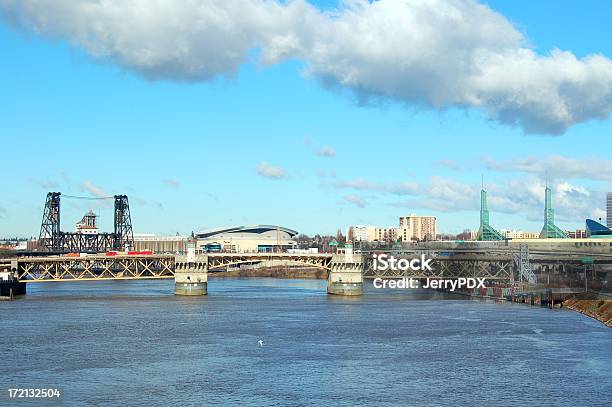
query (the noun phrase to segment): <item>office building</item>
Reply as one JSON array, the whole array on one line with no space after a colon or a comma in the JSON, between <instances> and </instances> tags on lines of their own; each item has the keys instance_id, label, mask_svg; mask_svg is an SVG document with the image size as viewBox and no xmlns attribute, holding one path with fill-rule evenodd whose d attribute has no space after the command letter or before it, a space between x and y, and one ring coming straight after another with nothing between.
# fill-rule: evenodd
<instances>
[{"instance_id":1,"label":"office building","mask_svg":"<svg viewBox=\"0 0 612 407\"><path fill-rule=\"evenodd\" d=\"M435 240L437 233L437 219L433 216L419 216L415 214L410 214L409 216L399 217L399 229L398 234L402 241L415 241Z\"/></svg>"}]
</instances>

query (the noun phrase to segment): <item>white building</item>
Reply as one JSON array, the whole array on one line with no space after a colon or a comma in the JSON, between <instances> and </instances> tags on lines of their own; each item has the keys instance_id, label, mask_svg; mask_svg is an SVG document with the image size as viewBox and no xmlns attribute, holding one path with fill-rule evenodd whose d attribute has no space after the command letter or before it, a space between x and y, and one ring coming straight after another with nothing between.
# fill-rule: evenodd
<instances>
[{"instance_id":1,"label":"white building","mask_svg":"<svg viewBox=\"0 0 612 407\"><path fill-rule=\"evenodd\" d=\"M529 232L517 230L510 230L502 229L498 232L506 239L535 239L539 238L540 233L538 232Z\"/></svg>"},{"instance_id":2,"label":"white building","mask_svg":"<svg viewBox=\"0 0 612 407\"><path fill-rule=\"evenodd\" d=\"M418 216L415 214L410 214L410 215L399 218L399 230L398 234L402 241L411 241L416 240L420 241L429 240L435 240L437 235L437 218L434 216Z\"/></svg>"},{"instance_id":3,"label":"white building","mask_svg":"<svg viewBox=\"0 0 612 407\"><path fill-rule=\"evenodd\" d=\"M269 225L256 225L252 226L243 226L220 228L216 228L203 231L196 234L197 242L197 251L202 252L215 252L219 251L230 252L271 252L284 251L297 248L297 243L294 239L298 232L284 227Z\"/></svg>"},{"instance_id":4,"label":"white building","mask_svg":"<svg viewBox=\"0 0 612 407\"><path fill-rule=\"evenodd\" d=\"M347 236L355 242L365 242L370 241L369 238L368 229L373 227L370 227L362 225L357 225L359 226L355 226L349 227L349 231L347 232Z\"/></svg>"},{"instance_id":5,"label":"white building","mask_svg":"<svg viewBox=\"0 0 612 407\"><path fill-rule=\"evenodd\" d=\"M84 234L89 235L96 235L100 232L97 226L97 216L94 212L90 210L90 211L86 213L83 217L81 221L77 222L75 230L76 233Z\"/></svg>"}]
</instances>

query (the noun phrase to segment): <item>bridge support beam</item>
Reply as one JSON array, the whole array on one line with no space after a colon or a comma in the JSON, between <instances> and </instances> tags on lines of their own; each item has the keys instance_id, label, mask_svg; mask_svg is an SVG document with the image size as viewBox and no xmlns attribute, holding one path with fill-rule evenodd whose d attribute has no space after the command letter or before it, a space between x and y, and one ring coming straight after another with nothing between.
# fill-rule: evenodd
<instances>
[{"instance_id":1,"label":"bridge support beam","mask_svg":"<svg viewBox=\"0 0 612 407\"><path fill-rule=\"evenodd\" d=\"M358 296L363 294L363 264L361 255L354 255L352 251L352 247L347 247L344 252L339 252L332 258L331 270L328 275L327 290L328 294L348 296Z\"/></svg>"}]
</instances>

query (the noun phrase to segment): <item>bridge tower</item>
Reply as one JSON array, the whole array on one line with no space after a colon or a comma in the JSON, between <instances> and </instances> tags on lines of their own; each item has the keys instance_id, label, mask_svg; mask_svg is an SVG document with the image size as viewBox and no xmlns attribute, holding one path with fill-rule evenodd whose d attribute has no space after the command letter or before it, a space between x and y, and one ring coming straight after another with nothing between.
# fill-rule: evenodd
<instances>
[{"instance_id":1,"label":"bridge tower","mask_svg":"<svg viewBox=\"0 0 612 407\"><path fill-rule=\"evenodd\" d=\"M515 257L515 261L519 270L519 280L521 283L526 282L530 284L535 284L537 281L536 275L534 273L530 262L529 249L528 245L525 243L521 243L519 246L519 253Z\"/></svg>"},{"instance_id":2,"label":"bridge tower","mask_svg":"<svg viewBox=\"0 0 612 407\"><path fill-rule=\"evenodd\" d=\"M49 192L47 195L43 215L39 238L39 246L45 251L52 252L56 252L60 250L61 241L60 222L60 199L61 193L57 192Z\"/></svg>"},{"instance_id":3,"label":"bridge tower","mask_svg":"<svg viewBox=\"0 0 612 407\"><path fill-rule=\"evenodd\" d=\"M331 270L328 276L327 290L328 294L332 294L348 296L355 296L363 294L363 260L361 254L354 254L352 244L348 243L344 249L338 249L337 253L332 257Z\"/></svg>"},{"instance_id":4,"label":"bridge tower","mask_svg":"<svg viewBox=\"0 0 612 407\"><path fill-rule=\"evenodd\" d=\"M545 194L544 224L540 234L540 238L567 238L568 236L566 233L554 224L554 211L552 207L551 189L546 185Z\"/></svg>"},{"instance_id":5,"label":"bridge tower","mask_svg":"<svg viewBox=\"0 0 612 407\"><path fill-rule=\"evenodd\" d=\"M197 260L195 252L195 241L188 241L187 254L183 261L177 261L175 271L175 295L196 296L207 295L207 282L208 258L201 259Z\"/></svg>"},{"instance_id":6,"label":"bridge tower","mask_svg":"<svg viewBox=\"0 0 612 407\"><path fill-rule=\"evenodd\" d=\"M478 240L481 241L504 240L503 236L489 224L489 214L487 200L487 193L485 189L481 189L481 198L480 221L480 226L478 234Z\"/></svg>"},{"instance_id":7,"label":"bridge tower","mask_svg":"<svg viewBox=\"0 0 612 407\"><path fill-rule=\"evenodd\" d=\"M114 195L114 225L113 248L116 250L127 250L132 248L134 244L133 233L128 198L126 195Z\"/></svg>"}]
</instances>

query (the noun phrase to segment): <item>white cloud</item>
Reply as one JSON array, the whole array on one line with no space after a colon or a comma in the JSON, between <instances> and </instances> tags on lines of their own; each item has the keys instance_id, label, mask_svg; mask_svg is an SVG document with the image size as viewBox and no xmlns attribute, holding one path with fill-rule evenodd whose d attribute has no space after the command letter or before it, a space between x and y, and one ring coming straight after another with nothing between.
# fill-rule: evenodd
<instances>
[{"instance_id":1,"label":"white cloud","mask_svg":"<svg viewBox=\"0 0 612 407\"><path fill-rule=\"evenodd\" d=\"M596 180L612 180L612 161L594 158L584 159L578 159L555 155L544 157L540 157L532 156L524 158L518 158L506 161L497 161L489 157L484 157L481 159L487 169L495 171L514 172L521 172L541 175L545 177L556 178L572 178Z\"/></svg>"},{"instance_id":2,"label":"white cloud","mask_svg":"<svg viewBox=\"0 0 612 407\"><path fill-rule=\"evenodd\" d=\"M261 162L257 168L257 173L262 176L267 178L274 179L279 179L286 178L287 176L286 172L283 168L277 167L271 165L266 162Z\"/></svg>"},{"instance_id":3,"label":"white cloud","mask_svg":"<svg viewBox=\"0 0 612 407\"><path fill-rule=\"evenodd\" d=\"M504 183L493 184L485 187L488 192L488 205L491 213L502 213L520 215L531 221L538 221L543 220L545 183L539 178L530 176L525 178L510 180ZM476 211L480 210L480 186L468 184L460 181L438 177L432 177L429 182L423 185L419 195L412 199L391 203L392 206L405 208L428 209L441 212ZM581 222L588 218L597 218L602 217L605 192L599 191L590 191L581 186L572 184L567 181L558 181L550 185L553 192L553 207L555 211L556 220L563 222Z\"/></svg>"},{"instance_id":4,"label":"white cloud","mask_svg":"<svg viewBox=\"0 0 612 407\"><path fill-rule=\"evenodd\" d=\"M0 13L5 20L17 27L56 39L65 39L78 47L83 48L95 58L109 60L148 78L178 81L206 81L218 76L232 76L246 59L248 51L265 44L286 43L291 34L287 31L302 12L312 8L301 1L285 6L272 1L252 0L200 0L182 1L160 0L115 0L93 1L51 0L0 0Z\"/></svg>"},{"instance_id":5,"label":"white cloud","mask_svg":"<svg viewBox=\"0 0 612 407\"><path fill-rule=\"evenodd\" d=\"M531 221L543 221L545 182L538 178L532 177L527 177L522 179L510 181L507 185L499 185L489 189L489 207L491 211L513 214L521 214ZM556 222L582 222L587 218L598 218L603 210L604 198L604 192L590 191L580 185L574 185L567 181L558 181L551 184L552 194L552 201ZM563 227L560 223L558 226Z\"/></svg>"},{"instance_id":6,"label":"white cloud","mask_svg":"<svg viewBox=\"0 0 612 407\"><path fill-rule=\"evenodd\" d=\"M87 180L85 181L84 181L82 185L82 189L88 192L96 197L102 198L106 198L112 195L108 193L98 186L93 184L91 181Z\"/></svg>"},{"instance_id":7,"label":"white cloud","mask_svg":"<svg viewBox=\"0 0 612 407\"><path fill-rule=\"evenodd\" d=\"M555 49L542 56L528 47L528 40L502 15L475 0L378 0L345 0L336 11L323 12L304 0L281 2L270 0L205 0L177 1L118 0L92 1L50 0L0 0L0 18L23 30L58 39L65 39L90 53L94 58L108 60L148 78L178 81L207 81L219 76L232 76L245 61L250 50L259 50L263 64L272 64L291 59L301 59L307 64L306 73L333 87L350 89L363 101L389 99L412 105L442 109L453 107L481 109L491 118L505 124L519 126L529 133L559 134L574 124L594 119L607 119L612 111L612 61L603 55L590 55L580 59L571 53Z\"/></svg>"},{"instance_id":8,"label":"white cloud","mask_svg":"<svg viewBox=\"0 0 612 407\"><path fill-rule=\"evenodd\" d=\"M435 176L420 188L418 196L409 200L393 203L392 206L412 208L421 208L444 212L453 212L457 211L478 209L478 190L474 187L468 184L458 181Z\"/></svg>"},{"instance_id":9,"label":"white cloud","mask_svg":"<svg viewBox=\"0 0 612 407\"><path fill-rule=\"evenodd\" d=\"M418 1L398 0L376 1L356 0L348 2L341 12L326 22L300 50L308 64L308 72L329 85L352 88L362 100L385 98L413 104L439 108L452 106L481 108L492 118L506 124L520 126L527 132L559 134L573 124L587 120L607 118L612 110L612 61L598 54L578 60L572 53L553 50L547 55L539 55L524 45L527 41L505 17L486 6L471 0L440 0Z\"/></svg>"}]
</instances>

